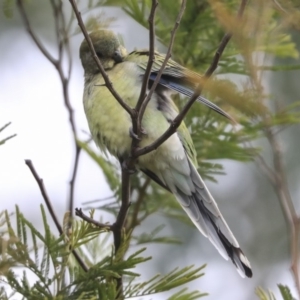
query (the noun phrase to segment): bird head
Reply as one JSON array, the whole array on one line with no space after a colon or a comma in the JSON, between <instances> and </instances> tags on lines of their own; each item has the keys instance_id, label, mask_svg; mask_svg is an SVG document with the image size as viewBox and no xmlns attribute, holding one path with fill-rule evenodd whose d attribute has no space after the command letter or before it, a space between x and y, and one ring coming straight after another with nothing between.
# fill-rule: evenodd
<instances>
[{"instance_id":1,"label":"bird head","mask_svg":"<svg viewBox=\"0 0 300 300\"><path fill-rule=\"evenodd\" d=\"M122 62L127 53L126 49L121 45L119 40L117 36L112 31L108 30L98 30L89 34L94 47L95 51L105 70L108 70L113 68L115 64ZM90 49L86 40L84 39L80 47L80 55L81 61L86 74L94 74L99 72L99 69L93 57Z\"/></svg>"}]
</instances>

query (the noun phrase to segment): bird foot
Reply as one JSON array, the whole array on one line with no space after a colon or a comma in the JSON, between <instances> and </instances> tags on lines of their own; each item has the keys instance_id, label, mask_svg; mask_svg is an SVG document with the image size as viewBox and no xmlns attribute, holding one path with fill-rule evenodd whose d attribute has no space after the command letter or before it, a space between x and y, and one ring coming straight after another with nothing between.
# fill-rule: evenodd
<instances>
[{"instance_id":1,"label":"bird foot","mask_svg":"<svg viewBox=\"0 0 300 300\"><path fill-rule=\"evenodd\" d=\"M131 138L139 141L142 139L138 137L138 135L133 132L133 128L131 126L129 129L129 134Z\"/></svg>"},{"instance_id":2,"label":"bird foot","mask_svg":"<svg viewBox=\"0 0 300 300\"><path fill-rule=\"evenodd\" d=\"M139 141L142 139L137 135L137 134L133 132L133 128L131 126L129 129L129 133L130 137ZM148 134L147 133L142 127L141 129L141 133L144 135Z\"/></svg>"},{"instance_id":3,"label":"bird foot","mask_svg":"<svg viewBox=\"0 0 300 300\"><path fill-rule=\"evenodd\" d=\"M143 135L147 135L147 131L145 129L141 128L141 132Z\"/></svg>"},{"instance_id":4,"label":"bird foot","mask_svg":"<svg viewBox=\"0 0 300 300\"><path fill-rule=\"evenodd\" d=\"M121 164L122 166L122 170L124 170L130 174L131 175L135 174L137 171L138 170L134 167L129 167L126 161L127 160L123 161Z\"/></svg>"}]
</instances>

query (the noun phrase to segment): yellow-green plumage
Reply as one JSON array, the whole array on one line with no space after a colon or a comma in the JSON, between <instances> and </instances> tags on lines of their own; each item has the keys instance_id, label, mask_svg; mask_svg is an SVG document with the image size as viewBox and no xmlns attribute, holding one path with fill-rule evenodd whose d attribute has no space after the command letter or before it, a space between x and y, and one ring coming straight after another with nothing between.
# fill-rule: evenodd
<instances>
[{"instance_id":1,"label":"yellow-green plumage","mask_svg":"<svg viewBox=\"0 0 300 300\"><path fill-rule=\"evenodd\" d=\"M252 276L250 264L240 248L237 241L230 230L216 204L196 169L196 156L192 140L186 127L183 122L178 131L154 151L138 158L138 167L145 173L162 186L172 192L197 227L215 246L224 258L230 257L241 275ZM129 131L132 126L130 117L127 113L114 98L107 88L88 47L84 40L80 48L80 57L85 71L84 108L93 138L97 145L104 151L108 151L120 159L127 157L130 153L132 140ZM144 74L148 59L147 51L135 51L128 54L113 32L100 30L90 34L96 52L115 89L121 97L129 106L134 107L139 97ZM170 96L175 92L180 92L186 95L190 95L196 82L201 76L184 68L171 60L164 72L161 80L146 109L142 122L144 133L139 145L143 147L152 143L166 131L170 123L176 116L178 111ZM157 53L150 77L150 81L154 80L163 60L163 55ZM205 98L201 98L198 100L225 116L229 116Z\"/></svg>"},{"instance_id":2,"label":"yellow-green plumage","mask_svg":"<svg viewBox=\"0 0 300 300\"><path fill-rule=\"evenodd\" d=\"M109 152L117 157L121 157L129 153L132 139L129 134L129 129L131 126L131 119L128 114L113 97L110 92L104 85L104 81L102 76L94 76L87 81L84 93L84 106L86 115L89 122L92 135L101 149L105 151L107 147ZM132 78L138 78L136 75L136 66L129 62L125 67L121 64L117 64L114 68L113 74L107 69L107 73L112 81L114 88L128 105L134 108L140 93L140 80L128 80ZM154 141L167 130L169 124L163 114L157 112L156 107L154 102L150 102L143 117L142 126L145 129L146 133L140 143L140 148L148 145ZM150 153L139 158L139 162L143 164L149 161L151 165L153 159L163 154L175 138L173 136L157 150ZM191 144L190 136L184 122L180 127L179 131L185 131ZM91 123L90 120L96 120L96 122Z\"/></svg>"}]
</instances>

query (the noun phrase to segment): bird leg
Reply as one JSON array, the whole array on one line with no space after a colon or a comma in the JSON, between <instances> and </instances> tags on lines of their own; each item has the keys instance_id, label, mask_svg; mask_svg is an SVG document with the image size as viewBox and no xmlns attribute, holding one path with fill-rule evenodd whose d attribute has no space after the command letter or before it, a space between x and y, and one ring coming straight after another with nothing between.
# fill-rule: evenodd
<instances>
[{"instance_id":1,"label":"bird leg","mask_svg":"<svg viewBox=\"0 0 300 300\"><path fill-rule=\"evenodd\" d=\"M124 170L130 174L131 175L136 173L137 171L138 170L134 167L130 166L129 167L126 160L122 161L121 164L122 170Z\"/></svg>"}]
</instances>

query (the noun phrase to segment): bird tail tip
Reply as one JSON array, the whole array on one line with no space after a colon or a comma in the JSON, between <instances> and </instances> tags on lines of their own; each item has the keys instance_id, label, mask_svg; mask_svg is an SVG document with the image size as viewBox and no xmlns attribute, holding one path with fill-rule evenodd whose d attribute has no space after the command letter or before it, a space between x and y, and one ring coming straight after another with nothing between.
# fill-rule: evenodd
<instances>
[{"instance_id":1,"label":"bird tail tip","mask_svg":"<svg viewBox=\"0 0 300 300\"><path fill-rule=\"evenodd\" d=\"M249 278L251 278L253 275L252 269L249 261L240 248L234 248L233 255L229 255L232 261L236 267L239 274L244 278L245 276Z\"/></svg>"}]
</instances>

